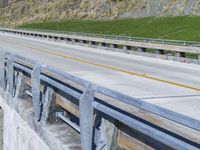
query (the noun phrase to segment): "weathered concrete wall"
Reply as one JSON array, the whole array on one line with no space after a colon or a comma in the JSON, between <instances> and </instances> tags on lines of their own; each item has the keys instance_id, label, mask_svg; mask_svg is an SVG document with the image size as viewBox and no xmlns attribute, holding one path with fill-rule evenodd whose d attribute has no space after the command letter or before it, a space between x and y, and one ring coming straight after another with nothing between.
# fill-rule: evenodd
<instances>
[{"instance_id":1,"label":"weathered concrete wall","mask_svg":"<svg viewBox=\"0 0 200 150\"><path fill-rule=\"evenodd\" d=\"M4 117L4 123L3 136L4 146L3 144L4 150L46 150L50 150L49 146L40 138L28 124L27 122L23 120L21 116L13 109L8 105L2 97L0 97L0 105L3 109Z\"/></svg>"},{"instance_id":2,"label":"weathered concrete wall","mask_svg":"<svg viewBox=\"0 0 200 150\"><path fill-rule=\"evenodd\" d=\"M23 77L21 73L16 76L17 85L14 98L9 93L10 89L8 84L4 90L0 89L0 106L3 110L4 115L3 132L4 150L64 150L76 150L81 149L80 142L80 135L73 129L61 120L55 116L54 120L49 121L49 113L48 113L51 101L46 101L44 106L43 106L46 111L42 114L42 118L39 122L36 118L33 106L32 97L25 92L30 88L29 86L30 80L24 76ZM47 92L43 95L44 101L47 100L49 93ZM55 112L50 114L55 115ZM50 98L53 99L54 95Z\"/></svg>"}]
</instances>

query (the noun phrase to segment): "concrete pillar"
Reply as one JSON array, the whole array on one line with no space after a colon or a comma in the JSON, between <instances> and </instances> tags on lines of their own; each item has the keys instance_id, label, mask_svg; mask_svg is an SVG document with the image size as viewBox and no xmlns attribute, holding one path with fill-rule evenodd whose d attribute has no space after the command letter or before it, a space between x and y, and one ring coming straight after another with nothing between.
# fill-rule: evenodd
<instances>
[{"instance_id":1,"label":"concrete pillar","mask_svg":"<svg viewBox=\"0 0 200 150\"><path fill-rule=\"evenodd\" d=\"M185 52L176 52L175 55L175 57L185 57Z\"/></svg>"},{"instance_id":2,"label":"concrete pillar","mask_svg":"<svg viewBox=\"0 0 200 150\"><path fill-rule=\"evenodd\" d=\"M140 47L136 49L140 52L146 52L146 48L142 48Z\"/></svg>"},{"instance_id":3,"label":"concrete pillar","mask_svg":"<svg viewBox=\"0 0 200 150\"><path fill-rule=\"evenodd\" d=\"M164 50L156 49L154 51L155 54L164 54Z\"/></svg>"}]
</instances>

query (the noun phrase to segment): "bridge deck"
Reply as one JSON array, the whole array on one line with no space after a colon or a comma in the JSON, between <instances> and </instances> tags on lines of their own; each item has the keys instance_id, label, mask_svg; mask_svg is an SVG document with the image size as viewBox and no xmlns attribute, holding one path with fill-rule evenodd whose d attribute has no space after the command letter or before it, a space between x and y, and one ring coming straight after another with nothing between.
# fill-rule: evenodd
<instances>
[{"instance_id":1,"label":"bridge deck","mask_svg":"<svg viewBox=\"0 0 200 150\"><path fill-rule=\"evenodd\" d=\"M200 66L192 64L186 64L155 59L118 53L73 45L69 45L65 43L57 43L38 39L24 38L17 36L6 35L1 33L0 36L0 49L2 49L36 60L63 70L69 73L103 86L137 98L139 98L150 103L161 106L193 118L200 120L200 111L198 107L200 103L199 99L200 97L200 82L199 78L200 74Z\"/></svg>"}]
</instances>

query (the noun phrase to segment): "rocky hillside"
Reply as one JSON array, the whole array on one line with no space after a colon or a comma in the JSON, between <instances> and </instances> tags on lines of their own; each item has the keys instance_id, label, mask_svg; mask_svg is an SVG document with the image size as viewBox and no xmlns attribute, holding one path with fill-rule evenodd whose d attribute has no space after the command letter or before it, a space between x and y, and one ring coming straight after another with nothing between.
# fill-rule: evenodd
<instances>
[{"instance_id":1,"label":"rocky hillside","mask_svg":"<svg viewBox=\"0 0 200 150\"><path fill-rule=\"evenodd\" d=\"M38 22L52 20L77 19L102 19L125 18L132 18L152 16L169 16L174 15L172 16L183 15L200 15L200 0L13 0L11 4L4 8L0 8L0 25L9 25L11 26L25 24L23 23Z\"/></svg>"}]
</instances>

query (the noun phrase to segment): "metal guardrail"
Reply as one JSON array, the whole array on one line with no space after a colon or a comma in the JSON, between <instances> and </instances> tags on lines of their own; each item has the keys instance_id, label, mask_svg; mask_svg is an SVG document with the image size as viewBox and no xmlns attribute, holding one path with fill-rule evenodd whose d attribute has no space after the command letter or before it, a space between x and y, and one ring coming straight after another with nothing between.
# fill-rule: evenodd
<instances>
[{"instance_id":1,"label":"metal guardrail","mask_svg":"<svg viewBox=\"0 0 200 150\"><path fill-rule=\"evenodd\" d=\"M1 88L5 91L6 89L9 94L10 98L16 97L16 80L18 79L15 72L20 72L29 74L31 77L31 89L32 101L36 120L40 122L43 111L42 105L43 101L41 99L41 93L40 89L42 84L46 84L46 86L51 86L65 93L70 95L76 99L79 103L80 116L79 120L81 125L74 124L69 120L65 121L75 129L80 132L82 149L85 150L92 150L94 131L93 133L94 120L94 116L97 112L96 111L100 112L120 122L129 128L138 131L138 132L158 141L165 145L166 145L173 149L182 150L200 150L200 143L195 144L192 142L184 139L172 134L170 134L156 126L150 124L146 121L139 119L137 119L134 115L127 112L122 108L115 106L115 102L120 102L130 106L136 107L148 113L152 113L161 117L177 123L196 131L200 132L200 121L191 118L157 106L143 101L97 85L52 67L18 55L1 51L0 56L0 74ZM113 103L112 105L105 103L104 99L100 99L96 95L96 93L103 95L112 99ZM69 86L69 81L75 83L83 88L80 89L75 87Z\"/></svg>"},{"instance_id":2,"label":"metal guardrail","mask_svg":"<svg viewBox=\"0 0 200 150\"><path fill-rule=\"evenodd\" d=\"M183 46L191 46L200 47L200 42L189 41L175 40L160 39L148 38L138 37L128 36L114 35L104 34L100 34L84 32L77 32L63 31L53 30L41 29L23 28L12 28L14 29L18 29L26 31L36 31L48 33L52 33L61 34L82 36L91 37L99 38L112 39L118 40L131 41L141 42L150 43L165 44Z\"/></svg>"},{"instance_id":3,"label":"metal guardrail","mask_svg":"<svg viewBox=\"0 0 200 150\"><path fill-rule=\"evenodd\" d=\"M166 40L166 41L155 39L132 38L126 37L115 36L96 34L84 33L70 32L66 32L66 34L57 32L55 33L48 30L49 32L43 30L40 33L39 30L32 31L15 29L4 28L0 28L0 31L4 33L8 33L31 37L51 40L69 43L72 44L76 44L86 46L94 47L111 51L115 51L123 53L127 53L129 54L146 56L164 59L191 63L200 64L200 48L198 47L200 44L199 42L181 41Z\"/></svg>"}]
</instances>

